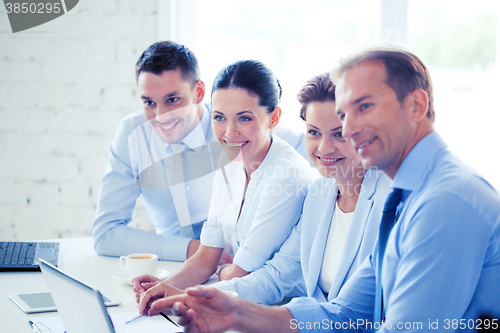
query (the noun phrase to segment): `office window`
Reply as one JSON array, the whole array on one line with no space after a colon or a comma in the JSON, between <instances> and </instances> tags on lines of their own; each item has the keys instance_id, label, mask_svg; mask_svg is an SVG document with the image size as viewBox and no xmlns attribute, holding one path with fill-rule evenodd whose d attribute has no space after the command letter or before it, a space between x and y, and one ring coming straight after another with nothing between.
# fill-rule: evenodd
<instances>
[{"instance_id":1,"label":"office window","mask_svg":"<svg viewBox=\"0 0 500 333\"><path fill-rule=\"evenodd\" d=\"M468 5L457 5L457 1L408 0L408 48L420 56L429 67L433 81L436 113L436 129L444 137L451 149L462 159L487 178L496 188L500 189L499 159L500 129L500 108L495 98L500 90L499 60L497 40L499 40L497 23L500 10L500 2L493 0L477 0Z\"/></svg>"},{"instance_id":2,"label":"office window","mask_svg":"<svg viewBox=\"0 0 500 333\"><path fill-rule=\"evenodd\" d=\"M378 42L379 31L380 1L348 1L316 0L312 1L268 0L245 1L212 0L196 2L196 50L207 86L209 92L214 77L220 69L231 62L243 59L257 59L269 66L281 82L283 90L282 104L283 114L282 123L304 131L303 124L298 115L299 105L295 96L306 81L319 73L330 70L339 58L358 49Z\"/></svg>"}]
</instances>

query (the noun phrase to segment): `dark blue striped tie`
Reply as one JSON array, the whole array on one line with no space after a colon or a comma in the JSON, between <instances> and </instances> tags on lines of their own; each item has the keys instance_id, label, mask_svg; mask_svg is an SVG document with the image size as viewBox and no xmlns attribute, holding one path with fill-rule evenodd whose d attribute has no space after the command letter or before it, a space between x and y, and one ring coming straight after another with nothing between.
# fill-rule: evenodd
<instances>
[{"instance_id":1,"label":"dark blue striped tie","mask_svg":"<svg viewBox=\"0 0 500 333\"><path fill-rule=\"evenodd\" d=\"M384 208L379 231L378 252L377 268L376 275L376 292L375 299L374 322L380 322L384 319L383 302L383 297L381 279L382 265L388 238L396 220L396 209L401 200L402 190L395 188L389 195L386 201Z\"/></svg>"}]
</instances>

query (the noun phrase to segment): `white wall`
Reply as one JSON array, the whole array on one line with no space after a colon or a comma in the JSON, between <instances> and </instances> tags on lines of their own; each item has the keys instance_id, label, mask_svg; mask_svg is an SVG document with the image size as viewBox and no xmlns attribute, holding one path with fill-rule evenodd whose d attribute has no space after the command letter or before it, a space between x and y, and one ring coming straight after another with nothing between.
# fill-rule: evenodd
<instances>
[{"instance_id":1,"label":"white wall","mask_svg":"<svg viewBox=\"0 0 500 333\"><path fill-rule=\"evenodd\" d=\"M142 51L157 39L157 1L123 0L106 1L92 0L81 0L74 9L51 22L24 32L12 34L4 5L0 6L0 240L24 240L91 235L99 185L107 160L110 142L118 126L119 120L140 107L135 84L134 65ZM148 219L141 204L135 214L136 223L148 228Z\"/></svg>"}]
</instances>

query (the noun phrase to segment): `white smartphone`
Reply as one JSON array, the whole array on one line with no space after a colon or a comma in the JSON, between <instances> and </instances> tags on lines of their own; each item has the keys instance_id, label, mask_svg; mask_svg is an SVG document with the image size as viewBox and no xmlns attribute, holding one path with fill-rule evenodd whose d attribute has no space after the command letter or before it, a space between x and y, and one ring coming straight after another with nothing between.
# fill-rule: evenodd
<instances>
[{"instance_id":1,"label":"white smartphone","mask_svg":"<svg viewBox=\"0 0 500 333\"><path fill-rule=\"evenodd\" d=\"M13 295L9 295L9 298L16 304L26 313L33 313L46 312L57 311L55 304L50 293L51 292L41 292L39 293L34 293ZM115 306L120 304L120 302L106 295L102 295L106 306Z\"/></svg>"}]
</instances>

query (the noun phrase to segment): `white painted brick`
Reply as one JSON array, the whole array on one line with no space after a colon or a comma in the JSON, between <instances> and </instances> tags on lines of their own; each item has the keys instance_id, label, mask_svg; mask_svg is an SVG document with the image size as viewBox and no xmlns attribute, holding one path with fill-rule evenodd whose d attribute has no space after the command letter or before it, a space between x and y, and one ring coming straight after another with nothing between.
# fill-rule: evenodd
<instances>
[{"instance_id":1,"label":"white painted brick","mask_svg":"<svg viewBox=\"0 0 500 333\"><path fill-rule=\"evenodd\" d=\"M14 180L10 178L3 177L1 178L0 179L0 201L2 205L10 206L15 205L16 200L15 199L14 193L16 189L16 185ZM7 222L6 217L0 214L0 223L5 222Z\"/></svg>"},{"instance_id":2,"label":"white painted brick","mask_svg":"<svg viewBox=\"0 0 500 333\"><path fill-rule=\"evenodd\" d=\"M91 83L96 83L101 80L99 67L92 63L86 63L79 61L75 61L71 60L63 62L57 62L63 60L53 60L47 57L47 58L41 67L41 72L42 76L39 81L44 82L59 84L63 90L68 84ZM83 78L84 82L77 82Z\"/></svg>"},{"instance_id":3,"label":"white painted brick","mask_svg":"<svg viewBox=\"0 0 500 333\"><path fill-rule=\"evenodd\" d=\"M87 209L60 207L52 205L42 208L33 206L28 208L16 210L14 213L14 218L16 222L15 227L15 232L18 239L39 239L84 236L88 236L91 234L87 225L91 224L93 217ZM85 221L85 223L75 223L78 218L81 221Z\"/></svg>"},{"instance_id":4,"label":"white painted brick","mask_svg":"<svg viewBox=\"0 0 500 333\"><path fill-rule=\"evenodd\" d=\"M55 204L70 207L89 207L93 205L92 199L92 195L94 195L94 191L90 192L89 190L92 186L83 182L68 183L66 182L61 185L57 187L58 194L56 197Z\"/></svg>"},{"instance_id":5,"label":"white painted brick","mask_svg":"<svg viewBox=\"0 0 500 333\"><path fill-rule=\"evenodd\" d=\"M7 139L5 133L5 131L2 131L0 127L0 158L5 155L7 149L6 144Z\"/></svg>"},{"instance_id":6,"label":"white painted brick","mask_svg":"<svg viewBox=\"0 0 500 333\"><path fill-rule=\"evenodd\" d=\"M55 46L55 40L50 38L48 33L38 34L17 33L17 34L12 35L8 43L8 53L9 60L16 61L42 61L49 56L46 54Z\"/></svg>"},{"instance_id":7,"label":"white painted brick","mask_svg":"<svg viewBox=\"0 0 500 333\"><path fill-rule=\"evenodd\" d=\"M103 1L98 3L94 2L95 3L89 2L85 3L85 5L79 8L75 6L75 9L81 10L85 10L88 14L92 15L96 15L103 16L113 14L117 14L118 10L118 5L120 1Z\"/></svg>"},{"instance_id":8,"label":"white painted brick","mask_svg":"<svg viewBox=\"0 0 500 333\"><path fill-rule=\"evenodd\" d=\"M14 194L15 202L15 207L18 209L33 209L35 208L40 209L51 206L57 201L57 183L48 182L46 178L36 180L34 179L22 181L18 181Z\"/></svg>"},{"instance_id":9,"label":"white painted brick","mask_svg":"<svg viewBox=\"0 0 500 333\"><path fill-rule=\"evenodd\" d=\"M5 8L2 4L2 6L0 6L0 31L5 32L9 31L8 32L12 31L11 28L7 13ZM2 45L1 42L0 45Z\"/></svg>"},{"instance_id":10,"label":"white painted brick","mask_svg":"<svg viewBox=\"0 0 500 333\"><path fill-rule=\"evenodd\" d=\"M0 70L2 79L1 79L4 83L10 78L15 78L18 82L29 81L40 81L42 78L42 65L34 60L28 60L23 62L18 61L0 62Z\"/></svg>"},{"instance_id":11,"label":"white painted brick","mask_svg":"<svg viewBox=\"0 0 500 333\"><path fill-rule=\"evenodd\" d=\"M66 181L71 182L79 176L78 167L79 164L77 159L73 157L60 156L54 155L47 155L34 158L19 158L14 161L14 165L13 176L17 179L25 181L28 180L41 181L45 180L49 181Z\"/></svg>"},{"instance_id":12,"label":"white painted brick","mask_svg":"<svg viewBox=\"0 0 500 333\"><path fill-rule=\"evenodd\" d=\"M85 106L89 108L94 108L98 106L99 102L100 90L101 88L97 85L84 82L80 83L63 86L58 83L52 84L49 82L38 87L39 89L37 93L40 97L36 106L38 109L50 111L57 115L65 115L73 109L77 107L81 108Z\"/></svg>"},{"instance_id":13,"label":"white painted brick","mask_svg":"<svg viewBox=\"0 0 500 333\"><path fill-rule=\"evenodd\" d=\"M105 110L130 110L136 110L130 108L134 105L140 106L140 102L139 98L134 95L135 86L127 85L109 85L103 90L102 99L103 103L102 105Z\"/></svg>"},{"instance_id":14,"label":"white painted brick","mask_svg":"<svg viewBox=\"0 0 500 333\"><path fill-rule=\"evenodd\" d=\"M139 49L137 41L133 38L128 36L124 36L116 40L115 45L115 61L122 61L126 63L131 60L129 73L131 73L133 79L135 79L134 72L134 67L135 63L141 54L145 50Z\"/></svg>"},{"instance_id":15,"label":"white painted brick","mask_svg":"<svg viewBox=\"0 0 500 333\"><path fill-rule=\"evenodd\" d=\"M26 133L18 131L10 131L8 132L2 132L1 138L4 148L0 156L4 157L12 161L16 158L22 157L27 158L33 157L34 153L38 154L37 149L40 145L40 141L32 137L38 135L34 134L30 138ZM15 126L13 123L11 126Z\"/></svg>"},{"instance_id":16,"label":"white painted brick","mask_svg":"<svg viewBox=\"0 0 500 333\"><path fill-rule=\"evenodd\" d=\"M11 205L5 205L1 204L0 207L0 217L1 215L0 224L0 234L2 238L2 241L13 241L17 239L16 227L17 225L15 221L15 206Z\"/></svg>"},{"instance_id":17,"label":"white painted brick","mask_svg":"<svg viewBox=\"0 0 500 333\"><path fill-rule=\"evenodd\" d=\"M141 52L150 44L156 41L156 1L125 0L111 1L86 0L65 15L44 25L31 29L29 33L0 34L0 131L0 185L3 191L0 197L0 231L3 239L37 239L91 235L98 190L107 160L110 143L122 118L141 107L134 76L134 65ZM137 227L154 230L142 203L139 199L133 222ZM9 31L11 26L6 26L5 15L0 9L0 31Z\"/></svg>"},{"instance_id":18,"label":"white painted brick","mask_svg":"<svg viewBox=\"0 0 500 333\"><path fill-rule=\"evenodd\" d=\"M126 49L129 47L134 47L129 45L122 45L120 41L117 41L117 47L116 51L117 55L117 60L115 60L113 65L105 66L100 66L100 72L98 77L102 83L111 81L117 84L123 84L135 87L135 64L140 54L137 55L133 54L133 50Z\"/></svg>"},{"instance_id":19,"label":"white painted brick","mask_svg":"<svg viewBox=\"0 0 500 333\"><path fill-rule=\"evenodd\" d=\"M39 101L42 96L40 89L40 83L36 83L28 81L22 82L17 81L17 83L14 78L10 84L9 83L5 94L0 95L2 98L0 102L5 108L11 108L16 110L20 110L28 108L33 108L38 106L40 102Z\"/></svg>"},{"instance_id":20,"label":"white painted brick","mask_svg":"<svg viewBox=\"0 0 500 333\"><path fill-rule=\"evenodd\" d=\"M107 154L108 148L102 145L103 142L108 141L108 137L104 138L101 135L90 132L84 133L72 133L69 131L62 131L44 132L39 130L28 133L19 131L5 131L0 134L0 156L8 158L14 156L17 158L30 158L34 159L44 155L55 156L71 156L78 159L83 159L92 158L97 155Z\"/></svg>"},{"instance_id":21,"label":"white painted brick","mask_svg":"<svg viewBox=\"0 0 500 333\"><path fill-rule=\"evenodd\" d=\"M120 120L127 114L131 112L130 103L123 102L119 103L108 102L109 104L103 101L100 105L95 105L86 110L82 104L75 106L65 106L64 110L46 111L38 112L45 113L45 116L51 119L50 134L56 133L60 133L76 135L89 135L106 136L103 141L108 143L113 136L118 127ZM83 147L81 143L75 143L75 146ZM75 141L80 141L79 137L75 135ZM115 95L120 95L119 92Z\"/></svg>"},{"instance_id":22,"label":"white painted brick","mask_svg":"<svg viewBox=\"0 0 500 333\"><path fill-rule=\"evenodd\" d=\"M94 185L93 191L98 191L99 182L104 174L107 163L108 156L108 152L105 154L101 154L97 157L93 158L88 158L84 159L81 163L82 176L84 180L88 182L92 182Z\"/></svg>"}]
</instances>

